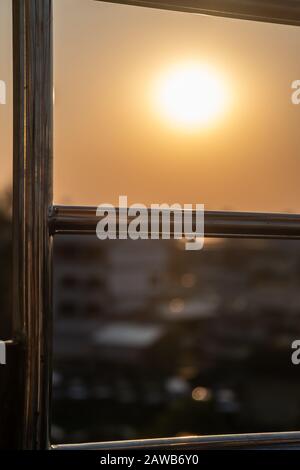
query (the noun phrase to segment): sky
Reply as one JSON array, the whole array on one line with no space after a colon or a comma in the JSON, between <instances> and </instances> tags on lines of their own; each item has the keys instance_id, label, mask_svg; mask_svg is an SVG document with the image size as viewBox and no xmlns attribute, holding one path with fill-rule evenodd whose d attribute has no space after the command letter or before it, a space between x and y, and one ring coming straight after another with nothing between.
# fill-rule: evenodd
<instances>
[{"instance_id":1,"label":"sky","mask_svg":"<svg viewBox=\"0 0 300 470\"><path fill-rule=\"evenodd\" d=\"M217 18L196 14L164 11L85 0L54 0L54 80L55 96L54 119L54 199L59 204L84 204L117 203L119 195L127 195L130 203L203 203L207 209L300 212L300 144L299 139L300 107L291 103L291 83L300 77L299 53L300 45L300 28L238 20ZM223 88L226 99L221 113L206 126L178 126L164 113L156 92L160 78L176 68L183 71L190 62L210 69ZM0 79L8 80L8 97L11 97L9 10L10 0L0 0ZM0 146L2 165L0 176L1 189L11 178L11 117L9 103L0 107Z\"/></svg>"},{"instance_id":2,"label":"sky","mask_svg":"<svg viewBox=\"0 0 300 470\"><path fill-rule=\"evenodd\" d=\"M12 44L11 11L11 0L0 0L0 79L6 83L6 105L0 105L0 165L0 194L10 190L12 183L12 120L13 116L12 111Z\"/></svg>"}]
</instances>

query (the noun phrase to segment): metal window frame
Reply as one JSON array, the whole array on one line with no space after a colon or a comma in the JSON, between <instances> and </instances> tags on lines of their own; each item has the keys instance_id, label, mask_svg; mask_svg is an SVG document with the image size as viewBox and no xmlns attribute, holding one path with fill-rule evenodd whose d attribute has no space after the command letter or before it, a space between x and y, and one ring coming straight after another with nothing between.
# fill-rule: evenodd
<instances>
[{"instance_id":1,"label":"metal window frame","mask_svg":"<svg viewBox=\"0 0 300 470\"><path fill-rule=\"evenodd\" d=\"M299 0L96 0L112 3L120 3L129 5L163 9L176 11L180 11L232 18L256 21L294 25L300 25L300 4Z\"/></svg>"},{"instance_id":2,"label":"metal window frame","mask_svg":"<svg viewBox=\"0 0 300 470\"><path fill-rule=\"evenodd\" d=\"M52 51L52 0L13 0L13 76L14 106L13 205L13 295L14 299L13 338L8 344L7 354L6 395L10 397L0 424L1 447L24 449L50 449L49 429L50 421L52 345L52 241L54 235L64 233L75 234L94 233L96 223L95 208L53 206L53 154ZM300 215L250 213L206 212L206 236L300 239ZM54 448L95 448L102 449L131 448L191 448L248 447L300 445L300 433L279 433L235 436L200 437L187 438L91 444L76 446L54 446ZM223 0L224 8L206 11L201 0L187 1L181 0L151 1L117 1L113 2L223 15L245 19L245 14L236 7L245 0ZM267 17L259 10L257 16L254 10L251 19L273 21L300 25L300 14L296 18L276 17L269 12ZM230 3L237 6L231 11L225 9ZM193 9L186 4L194 4ZM296 5L295 0L288 3Z\"/></svg>"}]
</instances>

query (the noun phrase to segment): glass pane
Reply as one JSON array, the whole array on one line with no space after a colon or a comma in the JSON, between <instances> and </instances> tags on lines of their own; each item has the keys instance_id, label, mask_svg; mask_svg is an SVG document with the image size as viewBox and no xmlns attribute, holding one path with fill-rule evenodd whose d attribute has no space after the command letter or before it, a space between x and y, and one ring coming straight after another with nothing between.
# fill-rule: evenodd
<instances>
[{"instance_id":1,"label":"glass pane","mask_svg":"<svg viewBox=\"0 0 300 470\"><path fill-rule=\"evenodd\" d=\"M12 269L11 248L12 235L11 230L12 181L12 117L13 111L12 94L13 96L12 81L12 9L11 0L1 0L0 5L0 158L1 162L0 179L0 277L0 339L7 339L10 337L11 319L11 292L12 284L11 273Z\"/></svg>"},{"instance_id":2,"label":"glass pane","mask_svg":"<svg viewBox=\"0 0 300 470\"><path fill-rule=\"evenodd\" d=\"M118 203L118 195L127 195L130 203L204 203L207 209L215 209L299 212L300 189L298 178L300 170L299 143L300 93L291 85L298 87L300 28L296 27L218 18L180 12L174 12L98 2L91 0L54 0L55 122L55 201L59 203L82 204Z\"/></svg>"},{"instance_id":3,"label":"glass pane","mask_svg":"<svg viewBox=\"0 0 300 470\"><path fill-rule=\"evenodd\" d=\"M300 337L299 315L300 309L300 244L295 241L208 240L202 251L186 252L180 242L159 240L122 241L100 241L90 236L61 236L54 240L54 284L55 300L52 442L77 442L162 437L190 435L300 430L299 406L300 379L298 367L292 364L293 351L300 358L299 350L292 351L292 342Z\"/></svg>"}]
</instances>

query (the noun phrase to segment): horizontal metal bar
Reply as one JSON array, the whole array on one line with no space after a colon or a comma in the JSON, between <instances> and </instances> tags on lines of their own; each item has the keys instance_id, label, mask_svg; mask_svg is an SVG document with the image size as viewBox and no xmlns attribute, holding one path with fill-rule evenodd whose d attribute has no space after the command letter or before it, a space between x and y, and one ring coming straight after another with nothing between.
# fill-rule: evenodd
<instances>
[{"instance_id":1,"label":"horizontal metal bar","mask_svg":"<svg viewBox=\"0 0 300 470\"><path fill-rule=\"evenodd\" d=\"M300 25L300 0L101 0L106 2L123 4L180 11L201 13L211 15L250 20L295 25Z\"/></svg>"},{"instance_id":2,"label":"horizontal metal bar","mask_svg":"<svg viewBox=\"0 0 300 470\"><path fill-rule=\"evenodd\" d=\"M231 212L205 211L205 237L238 238L262 238L285 239L300 239L300 215L273 213ZM71 206L55 206L50 210L49 217L49 226L51 235L60 234L95 234L97 224L101 218L96 215L97 207ZM171 216L170 223L170 232L172 236L174 221ZM133 218L128 217L128 225ZM195 220L195 211L193 211L193 219ZM117 209L117 222L119 213ZM160 236L163 232L160 228Z\"/></svg>"},{"instance_id":3,"label":"horizontal metal bar","mask_svg":"<svg viewBox=\"0 0 300 470\"><path fill-rule=\"evenodd\" d=\"M276 448L289 446L300 447L300 432L289 432L285 433L268 433L248 434L209 436L197 436L159 439L152 439L125 441L121 441L94 443L68 444L56 445L52 446L52 450L100 450L104 451L123 450L159 450L157 449L166 450L169 448L173 450L179 449L183 450L194 449L202 450L209 449L232 448L238 449L276 447Z\"/></svg>"}]
</instances>

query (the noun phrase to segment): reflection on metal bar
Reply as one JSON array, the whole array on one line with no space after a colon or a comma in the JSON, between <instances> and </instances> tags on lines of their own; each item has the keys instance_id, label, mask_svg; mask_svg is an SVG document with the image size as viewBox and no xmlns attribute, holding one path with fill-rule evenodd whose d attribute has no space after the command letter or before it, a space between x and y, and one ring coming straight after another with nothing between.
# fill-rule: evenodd
<instances>
[{"instance_id":1,"label":"reflection on metal bar","mask_svg":"<svg viewBox=\"0 0 300 470\"><path fill-rule=\"evenodd\" d=\"M210 211L205 211L205 237L241 238L245 237L250 238L298 239L300 239L300 215L268 213L225 212L224 212ZM96 207L72 206L55 206L50 210L49 220L50 232L52 235L57 234L87 234L91 235L96 233L96 226L100 219L96 214ZM174 222L172 216L170 219L170 232L172 236ZM133 218L128 217L128 225ZM193 218L195 221L195 212L193 212ZM162 235L162 229L158 235ZM117 212L117 222L118 220L118 210Z\"/></svg>"},{"instance_id":2,"label":"reflection on metal bar","mask_svg":"<svg viewBox=\"0 0 300 470\"><path fill-rule=\"evenodd\" d=\"M9 437L5 444L7 448L22 449L43 449L48 448L49 415L52 331L51 316L52 301L51 294L51 277L52 243L48 228L48 208L52 203L52 96L53 92L52 77L52 0L13 0L13 57L14 133L13 216L13 293L14 309L13 322L14 338L19 344L12 357L7 360L6 396L9 397L9 408L5 420L1 415L1 427Z\"/></svg>"},{"instance_id":3,"label":"reflection on metal bar","mask_svg":"<svg viewBox=\"0 0 300 470\"><path fill-rule=\"evenodd\" d=\"M271 447L275 448L290 446L300 449L300 432L289 432L287 433L269 433L247 434L232 435L210 436L201 436L183 437L159 439L151 439L127 441L121 441L94 443L70 444L66 444L51 446L55 450L99 450L103 451L124 450L166 450L170 449L175 450L183 450L196 449L201 450L226 448L237 449L253 449L258 448L258 449Z\"/></svg>"},{"instance_id":4,"label":"reflection on metal bar","mask_svg":"<svg viewBox=\"0 0 300 470\"><path fill-rule=\"evenodd\" d=\"M101 0L106 2L148 7L180 11L201 13L203 14L250 20L296 25L300 25L300 0L209 0Z\"/></svg>"}]
</instances>

